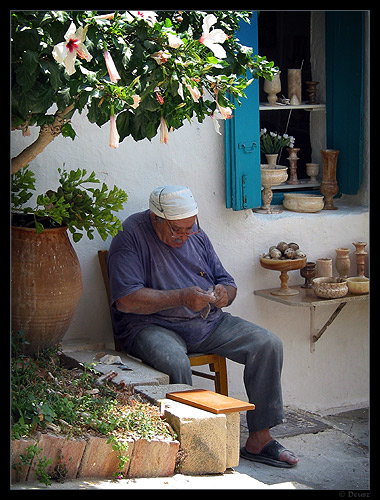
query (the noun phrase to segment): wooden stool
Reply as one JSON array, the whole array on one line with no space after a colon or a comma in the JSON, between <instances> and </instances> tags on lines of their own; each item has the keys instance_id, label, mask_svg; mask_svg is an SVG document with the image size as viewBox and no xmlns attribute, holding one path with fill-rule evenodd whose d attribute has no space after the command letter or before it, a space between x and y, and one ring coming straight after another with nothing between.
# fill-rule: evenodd
<instances>
[{"instance_id":1,"label":"wooden stool","mask_svg":"<svg viewBox=\"0 0 380 500\"><path fill-rule=\"evenodd\" d=\"M215 385L215 392L223 395L228 396L228 385L226 361L225 357L215 354L193 353L188 355L191 366L200 366L208 364L210 371L215 373L206 373L196 370L192 370L192 374L201 377L213 380ZM107 270L107 258L108 250L98 250L98 256L103 278L107 294L111 317L112 322L111 301L111 296L109 280ZM120 346L118 341L114 337L115 345L115 351L122 352L121 346Z\"/></svg>"}]
</instances>

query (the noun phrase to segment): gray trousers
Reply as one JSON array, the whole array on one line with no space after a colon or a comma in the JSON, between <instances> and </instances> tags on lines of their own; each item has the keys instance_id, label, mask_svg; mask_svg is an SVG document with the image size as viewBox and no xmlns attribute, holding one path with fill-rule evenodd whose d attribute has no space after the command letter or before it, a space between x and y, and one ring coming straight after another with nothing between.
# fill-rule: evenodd
<instances>
[{"instance_id":1,"label":"gray trousers","mask_svg":"<svg viewBox=\"0 0 380 500\"><path fill-rule=\"evenodd\" d=\"M284 419L281 385L281 374L283 355L281 340L269 331L255 324L224 312L222 320L209 336L198 345L189 347L179 335L172 331L156 325L147 326L137 336L132 347L131 354L158 370L169 375L170 383L179 383L192 385L192 377L190 365L187 353L196 352L218 354L245 366L244 371L244 382L249 402L255 403L255 410L247 412L247 420L249 431L253 432L282 423Z\"/></svg>"}]
</instances>

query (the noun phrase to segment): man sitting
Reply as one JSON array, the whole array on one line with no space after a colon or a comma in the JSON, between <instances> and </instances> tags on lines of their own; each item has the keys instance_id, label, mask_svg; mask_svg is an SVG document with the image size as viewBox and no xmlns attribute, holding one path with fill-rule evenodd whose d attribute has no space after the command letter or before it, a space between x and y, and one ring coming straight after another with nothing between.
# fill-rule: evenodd
<instances>
[{"instance_id":1,"label":"man sitting","mask_svg":"<svg viewBox=\"0 0 380 500\"><path fill-rule=\"evenodd\" d=\"M123 230L113 238L108 255L108 273L110 280L114 333L124 350L156 369L169 375L170 383L192 384L192 375L187 353L197 352L218 354L244 365L244 382L249 401L255 404L255 410L247 412L249 435L245 446L241 450L241 456L247 459L280 467L293 467L298 461L296 455L271 438L269 429L284 420L281 386L282 344L279 338L260 326L222 311L234 301L238 289L233 278L224 268L206 234L199 226L197 205L190 190L186 187L169 185L153 189L149 201L149 210L131 215L123 222Z\"/></svg>"}]
</instances>

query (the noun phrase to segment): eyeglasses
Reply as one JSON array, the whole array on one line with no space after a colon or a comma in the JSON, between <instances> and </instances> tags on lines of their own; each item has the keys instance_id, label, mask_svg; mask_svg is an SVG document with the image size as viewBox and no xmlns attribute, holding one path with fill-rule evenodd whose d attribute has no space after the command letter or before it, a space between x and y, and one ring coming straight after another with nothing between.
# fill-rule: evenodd
<instances>
[{"instance_id":1,"label":"eyeglasses","mask_svg":"<svg viewBox=\"0 0 380 500\"><path fill-rule=\"evenodd\" d=\"M168 225L171 232L172 238L181 237L181 238L184 236L188 237L192 235L198 234L200 231L200 227L198 217L196 214L196 220L195 222L197 226L197 230L192 232L183 231L179 232L174 231L169 221L166 216L160 201L162 192L164 188L160 191L158 202L160 206L160 211L163 215Z\"/></svg>"},{"instance_id":2,"label":"eyeglasses","mask_svg":"<svg viewBox=\"0 0 380 500\"><path fill-rule=\"evenodd\" d=\"M197 226L197 230L192 232L189 232L185 230L180 232L178 232L174 231L169 221L166 217L164 212L162 212L167 223L171 232L171 234L173 238L186 236L187 237L197 234L200 232L200 228L197 214L196 217L196 218L195 222Z\"/></svg>"}]
</instances>

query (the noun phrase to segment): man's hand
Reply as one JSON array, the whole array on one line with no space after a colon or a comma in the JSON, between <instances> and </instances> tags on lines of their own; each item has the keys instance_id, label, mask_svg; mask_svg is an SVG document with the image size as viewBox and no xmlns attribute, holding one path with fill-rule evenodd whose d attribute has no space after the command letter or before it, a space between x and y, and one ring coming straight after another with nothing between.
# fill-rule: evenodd
<instances>
[{"instance_id":1,"label":"man's hand","mask_svg":"<svg viewBox=\"0 0 380 500\"><path fill-rule=\"evenodd\" d=\"M225 307L228 305L229 301L227 290L225 286L221 284L217 284L214 289L214 295L215 299L216 300L212 301L215 306L219 308Z\"/></svg>"},{"instance_id":2,"label":"man's hand","mask_svg":"<svg viewBox=\"0 0 380 500\"><path fill-rule=\"evenodd\" d=\"M215 304L215 299L212 294L211 294L197 286L185 288L180 290L181 294L182 302L184 306L195 312L201 311L205 307L211 302Z\"/></svg>"}]
</instances>

